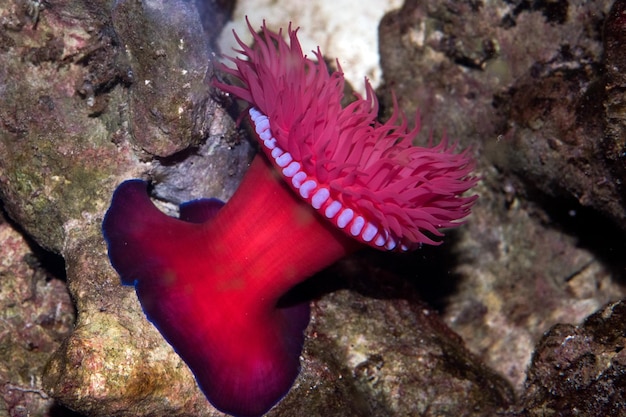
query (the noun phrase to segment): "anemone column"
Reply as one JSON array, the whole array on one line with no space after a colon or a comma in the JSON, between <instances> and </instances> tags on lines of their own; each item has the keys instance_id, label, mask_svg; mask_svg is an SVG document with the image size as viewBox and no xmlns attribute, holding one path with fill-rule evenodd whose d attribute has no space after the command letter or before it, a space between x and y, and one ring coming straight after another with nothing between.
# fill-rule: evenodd
<instances>
[{"instance_id":1,"label":"anemone column","mask_svg":"<svg viewBox=\"0 0 626 417\"><path fill-rule=\"evenodd\" d=\"M216 200L201 200L181 206L181 217L192 222L172 218L159 211L148 198L146 182L136 180L123 183L116 192L103 224L112 263L126 285L135 285L138 297L147 316L193 371L199 385L213 405L235 415L260 415L273 405L288 391L299 371L299 357L303 342L303 332L309 320L308 304L278 308L278 300L292 287L355 249L359 245L333 226L297 197L263 156L259 155L254 160L237 191L222 209Z\"/></svg>"}]
</instances>

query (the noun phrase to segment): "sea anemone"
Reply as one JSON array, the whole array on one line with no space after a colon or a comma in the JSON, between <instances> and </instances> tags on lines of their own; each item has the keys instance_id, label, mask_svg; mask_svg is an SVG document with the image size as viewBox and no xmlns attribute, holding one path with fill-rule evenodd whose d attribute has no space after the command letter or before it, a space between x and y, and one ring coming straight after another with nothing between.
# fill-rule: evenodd
<instances>
[{"instance_id":1,"label":"sea anemone","mask_svg":"<svg viewBox=\"0 0 626 417\"><path fill-rule=\"evenodd\" d=\"M341 108L344 79L341 70L329 73L318 49L315 62L303 55L294 29L288 28L289 43L263 25L260 36L252 31L257 45L253 49L238 40L247 59L233 58L236 68L222 68L241 81L240 87L215 81L217 87L250 103L250 117L265 154L256 156L237 191L225 205L217 200L197 200L181 206L180 219L165 216L150 202L146 182L134 179L121 184L115 192L102 226L111 262L125 285L134 285L145 314L192 370L201 389L216 408L237 416L261 416L287 393L299 371L299 358L309 317L308 304L290 305L283 297L293 286L366 244L379 249L409 250L423 243L438 244L442 228L456 226L469 212L475 197L462 196L477 180L469 174L473 165L467 152L458 154L444 141L432 148L414 147L411 143L419 128L410 130L396 103L392 118L383 125L376 120L379 105L371 87L366 82L366 97Z\"/></svg>"}]
</instances>

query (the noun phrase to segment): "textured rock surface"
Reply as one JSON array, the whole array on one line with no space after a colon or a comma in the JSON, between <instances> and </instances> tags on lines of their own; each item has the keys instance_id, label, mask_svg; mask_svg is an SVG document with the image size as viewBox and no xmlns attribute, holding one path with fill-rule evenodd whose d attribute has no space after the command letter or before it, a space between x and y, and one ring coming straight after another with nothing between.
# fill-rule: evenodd
<instances>
[{"instance_id":1,"label":"textured rock surface","mask_svg":"<svg viewBox=\"0 0 626 417\"><path fill-rule=\"evenodd\" d=\"M333 405L328 410L338 410L334 415L351 415L370 416L403 415L437 416L446 415L489 416L514 401L513 390L505 380L486 367L466 350L461 339L442 323L436 312L415 300L381 300L341 291L325 297L315 304L315 313L306 353L323 358L329 363L338 362L342 383L351 385L354 400L341 406ZM332 381L322 380L319 386L329 385ZM328 394L328 387L322 392ZM338 328L344 329L340 334Z\"/></svg>"},{"instance_id":2,"label":"textured rock surface","mask_svg":"<svg viewBox=\"0 0 626 417\"><path fill-rule=\"evenodd\" d=\"M626 232L626 207L623 187L626 155L623 143L616 142L622 117L620 105L603 105L605 85L615 85L609 93L618 103L622 101L623 81L607 71L608 80L603 77L603 25L613 1L514 2L497 1L475 2L420 2L408 0L400 12L388 14L380 27L381 60L386 82L385 94L391 89L413 92L403 96L401 101L409 111L420 110L426 125L438 135L443 131L465 143L478 143L484 156L504 171L515 173L529 193L537 193L554 198L567 198L585 207L591 207L605 214ZM624 48L614 47L605 66L620 68ZM609 26L607 41L614 44L623 36L622 23ZM613 140L605 139L605 131L612 132Z\"/></svg>"},{"instance_id":3,"label":"textured rock surface","mask_svg":"<svg viewBox=\"0 0 626 417\"><path fill-rule=\"evenodd\" d=\"M74 309L63 279L62 261L57 257L42 257L42 252L34 253L29 244L20 233L0 215L0 412L0 416L44 416L54 404L52 400L42 388L42 372L51 352L59 347L62 341L71 332L74 321ZM59 276L55 276L52 271L56 271Z\"/></svg>"},{"instance_id":4,"label":"textured rock surface","mask_svg":"<svg viewBox=\"0 0 626 417\"><path fill-rule=\"evenodd\" d=\"M626 352L624 348L626 341L626 304L622 301L610 305L586 319L580 326L562 324L554 327L544 336L538 345L529 371L525 397L525 411L531 416L541 416L555 412L563 414L563 410L576 410L577 415L594 416L621 416L626 414Z\"/></svg>"},{"instance_id":5,"label":"textured rock surface","mask_svg":"<svg viewBox=\"0 0 626 417\"><path fill-rule=\"evenodd\" d=\"M614 181L621 196L621 205L626 204L626 112L623 104L626 99L626 53L623 46L626 42L626 1L616 1L612 7L606 19L603 32L604 48L604 65L605 75L598 83L596 87L600 92L600 96L603 100L603 109L598 111L603 122L604 136L601 142L601 152L612 176L606 177L606 181ZM589 93L590 101L595 98L593 94Z\"/></svg>"},{"instance_id":6,"label":"textured rock surface","mask_svg":"<svg viewBox=\"0 0 626 417\"><path fill-rule=\"evenodd\" d=\"M444 130L451 137L474 147L484 180L472 220L458 232L458 263L453 270L459 274L443 303L444 318L485 361L511 380L521 394L534 345L548 328L558 322L577 323L609 301L623 297L624 262L618 254L625 250L624 237L624 209L618 177L603 153L602 96L592 101L593 90L603 83L603 23L613 2L427 2L407 1L401 11L387 15L380 26L381 58L386 82L384 93L392 89L405 92L399 100L409 111L419 108L424 126L439 136Z\"/></svg>"},{"instance_id":7,"label":"textured rock surface","mask_svg":"<svg viewBox=\"0 0 626 417\"><path fill-rule=\"evenodd\" d=\"M556 323L572 323L564 328L569 329L609 301L624 297L624 209L621 110L623 106L623 81L609 68L620 68L622 26L620 1L611 10L612 2L563 2L553 3L495 2L407 2L402 11L386 16L381 25L381 54L386 83L385 90L414 91L399 98L408 109L420 108L424 126L475 146L484 179L473 219L458 232L456 276L448 285L455 290L443 294L442 306L444 319L461 335L470 348L513 383L522 399L507 411L510 415L572 415L577 399L573 398L574 386L584 390L587 403L577 408L585 415L622 415L619 405L624 391L623 383L608 384L620 370L618 361L605 369L598 368L612 347L591 346L582 356L598 358L580 373L582 359L562 375L560 363L567 362L567 352L549 350L542 341L526 383L526 368L544 331ZM615 330L608 325L597 331L607 337ZM549 395L551 386L563 385L563 390ZM597 371L598 379L590 381L588 375ZM553 337L551 347L558 346L558 342Z\"/></svg>"},{"instance_id":8,"label":"textured rock surface","mask_svg":"<svg viewBox=\"0 0 626 417\"><path fill-rule=\"evenodd\" d=\"M129 103L130 125L135 143L151 154L162 156L168 156L198 143L207 136L210 122L210 113L206 111L207 91L205 77L210 76L208 43L196 8L193 3L153 0L142 2L131 0L116 1L111 15L113 28L123 48L123 55L117 59L128 64L123 70L131 83Z\"/></svg>"}]
</instances>

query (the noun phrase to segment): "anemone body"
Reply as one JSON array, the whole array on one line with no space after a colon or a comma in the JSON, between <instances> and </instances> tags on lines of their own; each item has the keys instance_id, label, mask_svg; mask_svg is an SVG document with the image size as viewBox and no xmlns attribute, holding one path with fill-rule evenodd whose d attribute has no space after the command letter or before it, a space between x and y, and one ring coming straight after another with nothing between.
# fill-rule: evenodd
<instances>
[{"instance_id":1,"label":"anemone body","mask_svg":"<svg viewBox=\"0 0 626 417\"><path fill-rule=\"evenodd\" d=\"M215 408L240 416L261 415L277 402L289 389L298 373L304 330L309 321L308 304L278 307L277 302L291 287L355 249L356 244L325 222L320 222L315 211L300 202L263 156L257 156L253 162L237 192L222 209L216 201L202 201L186 204L180 212L187 221L169 217L158 210L149 199L146 182L135 180L124 182L116 192L103 224L104 235L109 245L109 257L125 285L134 285L145 314L193 371L199 385Z\"/></svg>"}]
</instances>

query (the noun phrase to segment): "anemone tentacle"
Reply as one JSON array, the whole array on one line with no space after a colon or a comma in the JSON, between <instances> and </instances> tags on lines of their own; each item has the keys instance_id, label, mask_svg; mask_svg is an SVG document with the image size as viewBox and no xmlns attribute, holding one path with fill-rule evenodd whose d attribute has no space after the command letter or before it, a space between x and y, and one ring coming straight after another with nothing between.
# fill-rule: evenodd
<instances>
[{"instance_id":1,"label":"anemone tentacle","mask_svg":"<svg viewBox=\"0 0 626 417\"><path fill-rule=\"evenodd\" d=\"M237 51L248 59L230 58L236 68L222 67L224 71L239 79L244 86L236 86L215 82L218 87L250 103L249 114L264 151L299 195L335 225L362 242L377 248L408 250L425 243L435 245L440 243L441 229L458 226L468 214L477 196L463 196L478 180L470 174L475 166L468 151L456 153L456 145L449 145L445 137L438 145L431 147L413 146L412 142L420 130L419 118L413 129L409 129L407 119L394 97L393 113L385 124L377 120L379 107L378 100L369 82L365 80L365 98L357 94L354 102L342 108L344 77L340 68L330 73L318 48L313 54L316 60L304 56L297 37L297 29L288 28L286 42L281 32L275 33L263 26L260 34L254 32L248 22L255 41L255 47L249 47L237 38L241 49Z\"/></svg>"}]
</instances>

